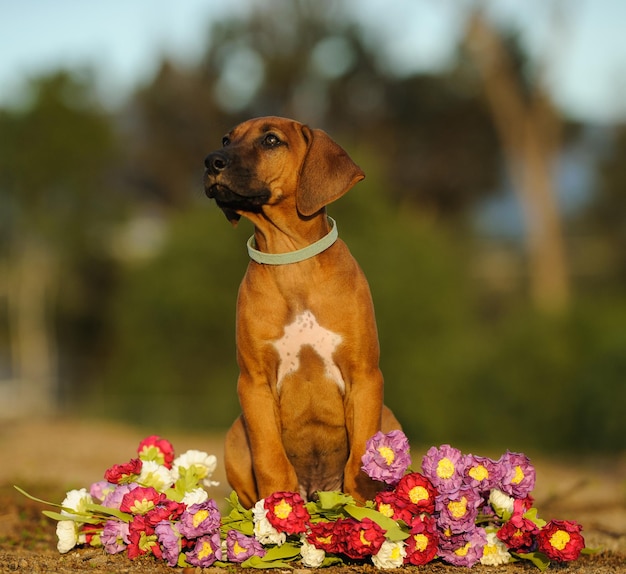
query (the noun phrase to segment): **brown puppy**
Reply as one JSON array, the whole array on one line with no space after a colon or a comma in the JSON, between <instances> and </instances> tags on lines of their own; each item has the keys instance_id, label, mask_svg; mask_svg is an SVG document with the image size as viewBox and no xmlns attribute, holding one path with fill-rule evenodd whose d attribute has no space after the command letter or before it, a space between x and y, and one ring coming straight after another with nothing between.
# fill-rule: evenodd
<instances>
[{"instance_id":1,"label":"brown puppy","mask_svg":"<svg viewBox=\"0 0 626 574\"><path fill-rule=\"evenodd\" d=\"M254 223L254 234L249 243L250 263L239 290L237 309L237 356L240 369L238 392L242 413L226 435L225 463L228 480L246 507L277 491L296 491L309 500L319 491L342 490L361 501L371 498L376 490L375 484L359 469L366 441L379 430L401 428L391 412L383 404L383 379L378 365L379 350L373 306L367 280L343 241L336 239L335 223L326 216L325 206L345 193L365 175L327 134L286 118L268 117L251 120L239 125L223 138L223 148L206 156L205 189L234 224L242 215Z\"/></svg>"}]
</instances>

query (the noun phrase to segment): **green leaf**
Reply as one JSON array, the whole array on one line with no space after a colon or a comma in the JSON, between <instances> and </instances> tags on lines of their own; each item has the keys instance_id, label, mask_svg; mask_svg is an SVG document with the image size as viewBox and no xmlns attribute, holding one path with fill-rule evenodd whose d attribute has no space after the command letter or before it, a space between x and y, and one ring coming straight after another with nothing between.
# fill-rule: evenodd
<instances>
[{"instance_id":1,"label":"green leaf","mask_svg":"<svg viewBox=\"0 0 626 574\"><path fill-rule=\"evenodd\" d=\"M409 534L403 530L401 528L396 521L373 509L369 508L352 505L346 505L345 510L348 514L358 520L362 520L364 518L368 518L375 522L386 531L386 538L392 541L398 541L403 540L409 537Z\"/></svg>"},{"instance_id":2,"label":"green leaf","mask_svg":"<svg viewBox=\"0 0 626 574\"><path fill-rule=\"evenodd\" d=\"M258 556L253 556L240 564L244 568L270 569L275 568L293 568L288 562L274 561L276 562L267 562L262 558Z\"/></svg>"},{"instance_id":3,"label":"green leaf","mask_svg":"<svg viewBox=\"0 0 626 574\"><path fill-rule=\"evenodd\" d=\"M338 491L328 491L324 492L318 492L319 501L316 505L322 510L334 510L349 505L355 505L355 501L353 497Z\"/></svg>"},{"instance_id":4,"label":"green leaf","mask_svg":"<svg viewBox=\"0 0 626 574\"><path fill-rule=\"evenodd\" d=\"M46 501L35 497L31 495L19 487L15 485L14 484L14 488L23 495L32 500L36 502L37 502L51 506L62 508L61 504L57 504Z\"/></svg>"},{"instance_id":5,"label":"green leaf","mask_svg":"<svg viewBox=\"0 0 626 574\"><path fill-rule=\"evenodd\" d=\"M539 528L544 527L547 523L546 521L538 517L538 510L535 508L530 508L527 512L523 514L523 517L531 521Z\"/></svg>"},{"instance_id":6,"label":"green leaf","mask_svg":"<svg viewBox=\"0 0 626 574\"><path fill-rule=\"evenodd\" d=\"M525 560L529 561L542 571L544 571L549 567L550 563L548 557L544 554L540 552L532 552L530 553L511 553L511 555L519 559Z\"/></svg>"},{"instance_id":7,"label":"green leaf","mask_svg":"<svg viewBox=\"0 0 626 574\"><path fill-rule=\"evenodd\" d=\"M66 515L51 511L45 510L41 513L48 517L58 521L73 521L78 523L95 524L102 524L102 518L97 518L92 516L84 515L80 515L76 514Z\"/></svg>"},{"instance_id":8,"label":"green leaf","mask_svg":"<svg viewBox=\"0 0 626 574\"><path fill-rule=\"evenodd\" d=\"M113 516L125 522L130 522L132 519L132 515L121 511L117 509L91 503L89 503L84 506L89 510L91 510L97 513L106 515L107 516Z\"/></svg>"}]
</instances>

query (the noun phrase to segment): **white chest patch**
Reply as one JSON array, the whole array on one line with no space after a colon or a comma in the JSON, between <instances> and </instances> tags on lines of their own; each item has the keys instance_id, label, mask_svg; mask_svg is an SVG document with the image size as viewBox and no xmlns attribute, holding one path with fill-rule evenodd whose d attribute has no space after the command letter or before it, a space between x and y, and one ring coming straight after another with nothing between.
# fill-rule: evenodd
<instances>
[{"instance_id":1,"label":"white chest patch","mask_svg":"<svg viewBox=\"0 0 626 574\"><path fill-rule=\"evenodd\" d=\"M279 355L279 362L277 378L278 392L284 377L297 371L300 367L300 349L308 344L322 359L325 371L325 376L333 380L342 392L346 387L340 371L333 360L333 354L342 340L341 336L321 326L311 311L307 310L297 316L293 322L285 327L283 336L273 343Z\"/></svg>"}]
</instances>

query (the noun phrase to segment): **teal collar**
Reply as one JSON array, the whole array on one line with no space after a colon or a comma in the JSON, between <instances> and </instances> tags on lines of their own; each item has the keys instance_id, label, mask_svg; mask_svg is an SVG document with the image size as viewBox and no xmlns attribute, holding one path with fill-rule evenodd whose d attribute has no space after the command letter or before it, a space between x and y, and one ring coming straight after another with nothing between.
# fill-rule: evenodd
<instances>
[{"instance_id":1,"label":"teal collar","mask_svg":"<svg viewBox=\"0 0 626 574\"><path fill-rule=\"evenodd\" d=\"M256 243L252 235L247 242L247 246L249 257L254 261L261 264L276 265L282 265L300 262L313 257L324 251L334 244L338 237L337 224L332 218L328 216L328 220L331 226L329 233L317 241L301 249L290 252L274 254L261 252L256 249Z\"/></svg>"}]
</instances>

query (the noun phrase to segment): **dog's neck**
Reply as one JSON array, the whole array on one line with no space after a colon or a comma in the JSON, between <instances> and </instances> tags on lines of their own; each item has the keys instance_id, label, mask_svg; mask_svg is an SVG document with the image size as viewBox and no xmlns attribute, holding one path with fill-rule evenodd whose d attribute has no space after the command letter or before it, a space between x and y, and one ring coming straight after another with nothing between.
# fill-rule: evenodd
<instances>
[{"instance_id":1,"label":"dog's neck","mask_svg":"<svg viewBox=\"0 0 626 574\"><path fill-rule=\"evenodd\" d=\"M268 253L260 251L256 248L256 243L254 235L250 237L247 243L248 254L252 260L259 264L272 265L283 265L297 263L311 258L321 253L334 244L338 237L338 232L336 222L329 216L327 216L330 227L330 231L320 239L300 249L284 253Z\"/></svg>"}]
</instances>

